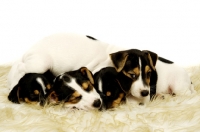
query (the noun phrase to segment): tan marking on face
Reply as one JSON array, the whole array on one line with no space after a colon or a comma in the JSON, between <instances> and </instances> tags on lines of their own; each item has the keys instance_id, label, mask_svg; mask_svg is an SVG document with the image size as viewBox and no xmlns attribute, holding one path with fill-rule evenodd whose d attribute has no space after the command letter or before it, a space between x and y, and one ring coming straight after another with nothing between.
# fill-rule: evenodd
<instances>
[{"instance_id":1,"label":"tan marking on face","mask_svg":"<svg viewBox=\"0 0 200 132\"><path fill-rule=\"evenodd\" d=\"M106 96L111 96L111 92L109 91L107 91L106 94Z\"/></svg>"},{"instance_id":2,"label":"tan marking on face","mask_svg":"<svg viewBox=\"0 0 200 132\"><path fill-rule=\"evenodd\" d=\"M76 91L71 95L74 97L79 97L80 95L81 94L77 91Z\"/></svg>"},{"instance_id":3,"label":"tan marking on face","mask_svg":"<svg viewBox=\"0 0 200 132\"><path fill-rule=\"evenodd\" d=\"M91 91L93 89L93 85L89 82L91 81L86 81L88 82L83 82L82 85L83 89L87 91Z\"/></svg>"},{"instance_id":4,"label":"tan marking on face","mask_svg":"<svg viewBox=\"0 0 200 132\"><path fill-rule=\"evenodd\" d=\"M145 65L145 76L146 74L145 80L148 85L150 84L150 77L147 76L148 72L151 72L151 68L147 65L146 67Z\"/></svg>"},{"instance_id":5,"label":"tan marking on face","mask_svg":"<svg viewBox=\"0 0 200 132\"><path fill-rule=\"evenodd\" d=\"M138 77L140 73L140 71L139 67L137 67L133 69L133 71Z\"/></svg>"},{"instance_id":6,"label":"tan marking on face","mask_svg":"<svg viewBox=\"0 0 200 132\"><path fill-rule=\"evenodd\" d=\"M34 90L34 94L38 95L39 93L39 91L38 90Z\"/></svg>"},{"instance_id":7,"label":"tan marking on face","mask_svg":"<svg viewBox=\"0 0 200 132\"><path fill-rule=\"evenodd\" d=\"M32 101L31 101L27 98L24 99L26 103L32 104L36 104L38 102Z\"/></svg>"},{"instance_id":8,"label":"tan marking on face","mask_svg":"<svg viewBox=\"0 0 200 132\"><path fill-rule=\"evenodd\" d=\"M31 101L27 98L24 99L26 103L31 103Z\"/></svg>"},{"instance_id":9,"label":"tan marking on face","mask_svg":"<svg viewBox=\"0 0 200 132\"><path fill-rule=\"evenodd\" d=\"M89 84L87 83L89 82L86 82L82 83L82 85L83 89L87 89Z\"/></svg>"},{"instance_id":10,"label":"tan marking on face","mask_svg":"<svg viewBox=\"0 0 200 132\"><path fill-rule=\"evenodd\" d=\"M120 105L121 101L124 96L124 93L120 93L118 98L115 100L113 102L111 106L111 108L114 108Z\"/></svg>"},{"instance_id":11,"label":"tan marking on face","mask_svg":"<svg viewBox=\"0 0 200 132\"><path fill-rule=\"evenodd\" d=\"M46 86L49 91L51 89L51 85L49 84L46 85Z\"/></svg>"}]
</instances>

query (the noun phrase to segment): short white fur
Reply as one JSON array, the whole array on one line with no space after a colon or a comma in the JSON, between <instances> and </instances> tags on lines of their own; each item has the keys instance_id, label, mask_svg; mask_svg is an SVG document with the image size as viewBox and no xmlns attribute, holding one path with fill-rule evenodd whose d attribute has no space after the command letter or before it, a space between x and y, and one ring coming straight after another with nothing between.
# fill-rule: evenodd
<instances>
[{"instance_id":1,"label":"short white fur","mask_svg":"<svg viewBox=\"0 0 200 132\"><path fill-rule=\"evenodd\" d=\"M79 94L80 93L82 97L80 101L78 103L74 104L66 104L65 107L67 107L71 108L76 107L76 108L86 110L95 109L97 109L93 107L93 105L94 101L98 99L102 102L102 101L99 94L96 91L94 87L91 91L88 92L84 90L83 89L80 85L77 84L75 78L70 77L70 82L65 82L65 85L67 85L74 89L76 92L77 90Z\"/></svg>"},{"instance_id":2,"label":"short white fur","mask_svg":"<svg viewBox=\"0 0 200 132\"><path fill-rule=\"evenodd\" d=\"M41 86L44 94L46 95L46 90L45 92L46 88L45 86L44 83L40 77L37 77L36 80Z\"/></svg>"},{"instance_id":3,"label":"short white fur","mask_svg":"<svg viewBox=\"0 0 200 132\"><path fill-rule=\"evenodd\" d=\"M150 94L150 88L150 87L146 85L144 85L144 83L142 79L142 69L141 71L142 67L140 66L142 66L141 62L141 58L139 57L140 74L137 80L132 83L130 91L131 93L131 95L140 100L140 103L146 103L146 100L150 100L147 98L151 98L150 97L149 95L144 97L141 96L141 92L144 90L145 90L149 91Z\"/></svg>"}]
</instances>

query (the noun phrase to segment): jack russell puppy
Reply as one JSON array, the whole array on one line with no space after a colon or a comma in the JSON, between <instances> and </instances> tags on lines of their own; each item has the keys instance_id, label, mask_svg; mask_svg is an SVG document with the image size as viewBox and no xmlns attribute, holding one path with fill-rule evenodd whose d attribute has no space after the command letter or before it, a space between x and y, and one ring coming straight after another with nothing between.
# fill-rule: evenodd
<instances>
[{"instance_id":1,"label":"jack russell puppy","mask_svg":"<svg viewBox=\"0 0 200 132\"><path fill-rule=\"evenodd\" d=\"M22 56L22 58L14 63L9 73L8 78L8 83L11 90L26 73L43 73L48 70L49 70L56 76L67 71L72 71L84 66L91 70L93 74L105 67L114 67L117 69L117 73L121 71L128 76L131 77L133 73L137 76L138 74L133 71L130 73L127 71L134 67L127 67L123 64L132 64L135 60L130 58L132 57L131 50L129 51L123 49L100 41L92 37L88 36L72 34L57 34L45 38L40 41L36 44ZM157 91L161 93L176 93L174 94L184 93L187 91L191 91L191 83L190 79L188 75L184 69L174 64L174 63L170 64L166 63L158 58L156 62L153 62L158 75L157 86ZM134 89L130 89L131 93L134 97ZM137 61L142 64L140 57ZM115 62L114 57L116 60L120 59L120 61ZM114 56L110 53L115 53L115 58ZM141 92L135 91L139 94ZM140 74L144 74L142 71ZM138 88L141 90L144 88Z\"/></svg>"},{"instance_id":2,"label":"jack russell puppy","mask_svg":"<svg viewBox=\"0 0 200 132\"><path fill-rule=\"evenodd\" d=\"M73 108L85 110L100 109L102 105L102 100L93 85L94 85L94 81L92 73L86 67L82 67L77 70L66 72L59 75L55 78L53 87L51 90L50 94L48 95L47 102L52 104L56 104L59 103L63 104L63 107L69 108Z\"/></svg>"},{"instance_id":3,"label":"jack russell puppy","mask_svg":"<svg viewBox=\"0 0 200 132\"><path fill-rule=\"evenodd\" d=\"M43 74L35 73L28 73L24 75L10 92L7 99L14 103L18 103L19 104L23 102L31 104L35 104L40 103L40 105L44 105L46 101L46 98L48 94L51 90L53 86L54 75L49 71L48 71Z\"/></svg>"}]
</instances>

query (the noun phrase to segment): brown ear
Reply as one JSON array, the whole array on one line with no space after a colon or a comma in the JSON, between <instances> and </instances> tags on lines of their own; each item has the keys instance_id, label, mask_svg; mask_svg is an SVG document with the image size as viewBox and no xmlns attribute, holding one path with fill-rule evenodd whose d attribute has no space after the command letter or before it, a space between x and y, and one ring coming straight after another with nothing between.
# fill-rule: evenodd
<instances>
[{"instance_id":1,"label":"brown ear","mask_svg":"<svg viewBox=\"0 0 200 132\"><path fill-rule=\"evenodd\" d=\"M149 60L151 68L154 70L155 70L155 66L158 58L158 55L156 53L146 50L141 51L144 52L147 56Z\"/></svg>"},{"instance_id":2,"label":"brown ear","mask_svg":"<svg viewBox=\"0 0 200 132\"><path fill-rule=\"evenodd\" d=\"M94 81L92 72L85 67L81 67L80 70L83 75L87 75L88 78L93 85L94 83Z\"/></svg>"},{"instance_id":3,"label":"brown ear","mask_svg":"<svg viewBox=\"0 0 200 132\"><path fill-rule=\"evenodd\" d=\"M118 72L119 72L123 69L125 64L128 57L128 53L125 51L121 51L117 52L110 54L110 57L113 63L115 68L117 71Z\"/></svg>"}]
</instances>

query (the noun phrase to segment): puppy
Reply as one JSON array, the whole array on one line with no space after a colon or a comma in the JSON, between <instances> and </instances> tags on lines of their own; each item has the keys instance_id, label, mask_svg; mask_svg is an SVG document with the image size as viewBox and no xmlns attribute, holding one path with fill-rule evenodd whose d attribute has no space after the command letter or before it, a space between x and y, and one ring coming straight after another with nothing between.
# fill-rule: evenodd
<instances>
[{"instance_id":1,"label":"puppy","mask_svg":"<svg viewBox=\"0 0 200 132\"><path fill-rule=\"evenodd\" d=\"M53 104L62 103L64 104L64 107L71 108L83 109L84 110L100 109L102 105L102 101L99 94L96 91L93 85L94 85L94 82L92 73L85 67L81 67L80 69L72 71L66 72L57 76L54 81L54 85L53 88L52 88L48 98L48 102Z\"/></svg>"},{"instance_id":2,"label":"puppy","mask_svg":"<svg viewBox=\"0 0 200 132\"><path fill-rule=\"evenodd\" d=\"M145 50L143 51L136 50L134 49L130 49L132 50L127 50L121 51L111 54L111 58L114 64L116 69L118 72L122 72L128 77L133 79L134 81L131 86L130 91L131 95L133 96L135 100L139 101L141 104L148 101L149 97L145 98L147 97L144 96L150 94L151 99L155 94L159 95L166 94L179 95L190 94L194 92L195 91L190 79L187 73L184 69L170 61L158 56L158 55L150 51ZM151 92L149 91L151 88Z\"/></svg>"},{"instance_id":3,"label":"puppy","mask_svg":"<svg viewBox=\"0 0 200 132\"><path fill-rule=\"evenodd\" d=\"M43 73L48 70L49 70L56 76L67 71L71 71L76 70L81 67L84 66L91 70L94 73L104 67L109 66L113 66L113 65L110 59L109 54L119 49L118 48L107 44L100 41L92 37L88 36L72 34L56 34L45 38L37 43L30 49L17 61L13 64L11 69L8 75L8 81L9 87L11 90L26 73Z\"/></svg>"},{"instance_id":4,"label":"puppy","mask_svg":"<svg viewBox=\"0 0 200 132\"><path fill-rule=\"evenodd\" d=\"M132 81L131 79L126 76L121 72L118 73L114 67L105 67L107 68L102 68L101 70L94 74L95 89L96 89L99 94L100 94L103 101L103 108L107 109L114 108L118 106L126 101L126 95L127 93L130 89L130 84Z\"/></svg>"},{"instance_id":5,"label":"puppy","mask_svg":"<svg viewBox=\"0 0 200 132\"><path fill-rule=\"evenodd\" d=\"M48 71L43 74L33 73L28 73L23 76L19 81L17 85L12 89L8 96L8 98L11 102L16 103L24 102L29 103L36 103L40 102L40 103L42 106L45 102L45 97L50 90L51 90L53 83L54 76L53 75L50 71Z\"/></svg>"}]
</instances>

